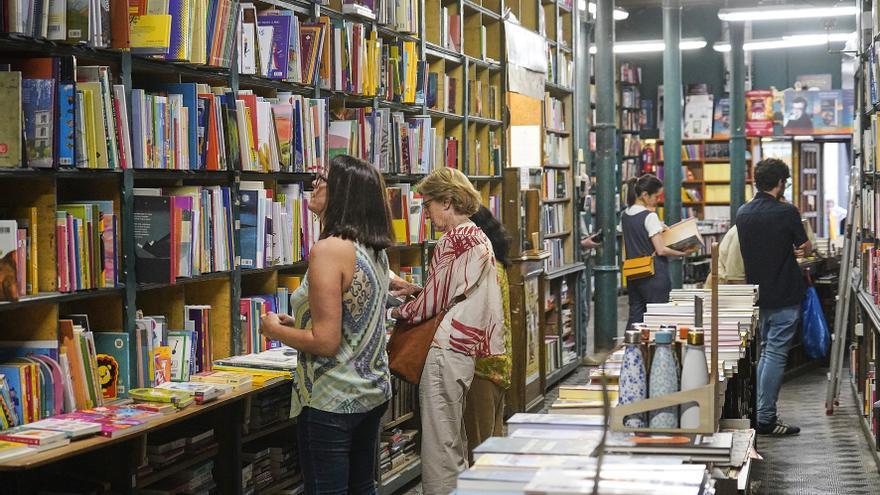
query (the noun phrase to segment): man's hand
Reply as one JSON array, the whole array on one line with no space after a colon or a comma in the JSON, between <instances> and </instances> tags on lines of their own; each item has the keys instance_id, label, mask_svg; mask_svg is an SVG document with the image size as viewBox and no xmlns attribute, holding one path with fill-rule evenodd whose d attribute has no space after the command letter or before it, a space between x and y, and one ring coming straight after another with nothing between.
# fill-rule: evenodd
<instances>
[{"instance_id":1,"label":"man's hand","mask_svg":"<svg viewBox=\"0 0 880 495\"><path fill-rule=\"evenodd\" d=\"M392 278L389 285L390 293L397 297L404 297L417 294L422 291L422 287L408 282L400 278Z\"/></svg>"},{"instance_id":2,"label":"man's hand","mask_svg":"<svg viewBox=\"0 0 880 495\"><path fill-rule=\"evenodd\" d=\"M812 253L812 246L810 240L801 245L795 248L794 253L797 258L804 258Z\"/></svg>"}]
</instances>

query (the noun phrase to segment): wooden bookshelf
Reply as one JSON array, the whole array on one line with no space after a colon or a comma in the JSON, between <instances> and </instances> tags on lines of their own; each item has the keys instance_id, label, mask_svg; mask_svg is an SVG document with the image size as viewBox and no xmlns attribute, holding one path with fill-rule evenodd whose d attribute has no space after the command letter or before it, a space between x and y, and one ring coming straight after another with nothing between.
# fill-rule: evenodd
<instances>
[{"instance_id":1,"label":"wooden bookshelf","mask_svg":"<svg viewBox=\"0 0 880 495\"><path fill-rule=\"evenodd\" d=\"M719 217L711 213L707 216L707 208L712 207L719 213L721 207L730 206L730 172L729 139L704 139L702 140L683 140L683 145L681 165L684 169L682 177L682 207L685 209L681 218L694 217L703 220ZM747 140L745 181L746 185L745 197L748 201L753 195L753 152L760 143L755 137ZM654 146L658 172L662 174L664 163L662 150L663 142L657 141L648 145ZM724 217L729 217L729 213L725 212Z\"/></svg>"}]
</instances>

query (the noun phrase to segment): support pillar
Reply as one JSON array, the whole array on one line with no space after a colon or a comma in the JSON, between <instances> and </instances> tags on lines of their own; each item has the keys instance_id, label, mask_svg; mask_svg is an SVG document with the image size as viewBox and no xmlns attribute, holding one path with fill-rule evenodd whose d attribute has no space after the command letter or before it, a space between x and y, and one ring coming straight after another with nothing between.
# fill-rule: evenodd
<instances>
[{"instance_id":1,"label":"support pillar","mask_svg":"<svg viewBox=\"0 0 880 495\"><path fill-rule=\"evenodd\" d=\"M680 50L681 28L681 0L663 0L662 10L663 32L665 47L663 58L664 135L663 139L664 175L664 214L666 224L671 225L681 220L681 193L682 173L681 169L682 113L681 54ZM682 259L672 258L669 265L672 288L680 288L682 284Z\"/></svg>"},{"instance_id":2,"label":"support pillar","mask_svg":"<svg viewBox=\"0 0 880 495\"><path fill-rule=\"evenodd\" d=\"M731 84L730 107L731 126L730 143L730 176L731 192L730 213L731 223L735 220L738 209L745 202L746 148L745 123L745 69L743 45L744 41L744 23L740 22L728 23L731 46Z\"/></svg>"}]
</instances>

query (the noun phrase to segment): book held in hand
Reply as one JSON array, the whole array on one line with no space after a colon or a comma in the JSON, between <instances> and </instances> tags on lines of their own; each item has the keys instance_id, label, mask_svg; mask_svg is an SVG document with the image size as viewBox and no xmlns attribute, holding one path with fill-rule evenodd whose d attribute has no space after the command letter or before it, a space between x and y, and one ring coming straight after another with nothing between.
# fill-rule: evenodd
<instances>
[{"instance_id":1,"label":"book held in hand","mask_svg":"<svg viewBox=\"0 0 880 495\"><path fill-rule=\"evenodd\" d=\"M703 239L698 229L697 220L695 216L681 221L671 226L660 234L664 245L669 248L680 251L684 251L693 247L698 247L703 245Z\"/></svg>"}]
</instances>

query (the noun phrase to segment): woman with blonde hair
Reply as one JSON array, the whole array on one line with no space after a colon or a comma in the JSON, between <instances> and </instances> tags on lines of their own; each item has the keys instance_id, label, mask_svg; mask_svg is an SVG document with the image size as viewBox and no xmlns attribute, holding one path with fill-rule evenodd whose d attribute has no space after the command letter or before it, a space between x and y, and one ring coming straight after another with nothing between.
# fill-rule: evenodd
<instances>
[{"instance_id":1,"label":"woman with blonde hair","mask_svg":"<svg viewBox=\"0 0 880 495\"><path fill-rule=\"evenodd\" d=\"M445 495L455 490L457 475L468 467L468 441L463 418L467 394L474 376L475 358L504 354L504 321L501 296L492 245L486 235L468 218L479 210L481 196L459 170L444 167L435 170L419 184L418 189L423 197L427 216L435 228L444 233L435 247L424 288L395 279L390 284L396 295L416 295L416 297L392 311L392 317L413 324L429 319L450 307L439 325L421 377L419 388L422 431L422 482L425 495Z\"/></svg>"}]
</instances>

